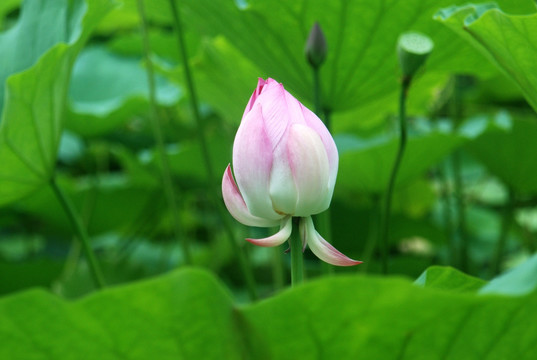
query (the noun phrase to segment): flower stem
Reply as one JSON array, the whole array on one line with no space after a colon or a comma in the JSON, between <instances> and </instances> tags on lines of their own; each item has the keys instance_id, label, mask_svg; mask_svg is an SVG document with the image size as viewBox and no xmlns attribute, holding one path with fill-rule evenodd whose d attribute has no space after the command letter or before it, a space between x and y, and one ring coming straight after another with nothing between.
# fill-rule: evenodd
<instances>
[{"instance_id":1,"label":"flower stem","mask_svg":"<svg viewBox=\"0 0 537 360\"><path fill-rule=\"evenodd\" d=\"M464 272L468 272L470 267L468 254L469 240L466 223L466 208L464 192L464 183L462 173L462 154L461 150L457 150L453 153L451 161L454 185L454 195L456 207L457 223L457 231L456 236L459 241L459 262L460 260L459 268ZM457 74L454 78L454 84L452 104L452 116L457 127L461 124L463 117L463 105L462 92L464 89L464 77Z\"/></svg>"},{"instance_id":2,"label":"flower stem","mask_svg":"<svg viewBox=\"0 0 537 360\"><path fill-rule=\"evenodd\" d=\"M507 240L513 219L514 211L514 192L509 188L508 198L505 207L502 221L501 228L498 240L496 247L495 256L492 269L492 275L495 276L499 274L501 270L501 266L503 261L503 257Z\"/></svg>"},{"instance_id":3,"label":"flower stem","mask_svg":"<svg viewBox=\"0 0 537 360\"><path fill-rule=\"evenodd\" d=\"M174 0L169 0L174 25L177 36L178 45L189 95L191 108L197 126L198 138L207 174L209 190L209 196L213 199L215 207L224 225L228 239L239 261L239 265L241 268L251 300L258 299L255 280L249 259L243 249L237 243L232 227L229 223L216 189L216 179L213 172L213 168L205 134L205 125L199 111L198 101L188 57L180 15Z\"/></svg>"},{"instance_id":4,"label":"flower stem","mask_svg":"<svg viewBox=\"0 0 537 360\"><path fill-rule=\"evenodd\" d=\"M330 131L330 117L328 112L325 112L325 116L323 118L323 112L321 98L321 91L319 66L312 66L313 82L313 94L314 110L317 116L322 120L329 131ZM329 209L315 216L316 224L317 228L324 237L326 241L330 242L332 241L332 237L330 213L330 209ZM321 272L327 275L333 274L334 270L333 266L325 262L321 262Z\"/></svg>"},{"instance_id":5,"label":"flower stem","mask_svg":"<svg viewBox=\"0 0 537 360\"><path fill-rule=\"evenodd\" d=\"M172 215L174 233L177 240L181 239L180 243L183 251L185 262L188 265L192 264L192 257L190 243L187 236L181 236L182 231L180 226L179 213L177 208L175 191L174 191L169 162L166 152L162 131L157 112L155 83L153 67L150 57L150 48L147 21L143 4L143 0L138 0L137 3L141 21L141 29L148 81L149 97L151 112L150 119L154 137L161 164L161 176L164 190L170 211Z\"/></svg>"},{"instance_id":6,"label":"flower stem","mask_svg":"<svg viewBox=\"0 0 537 360\"><path fill-rule=\"evenodd\" d=\"M447 163L444 162L438 166L437 172L437 176L439 181L441 185L442 192L441 197L442 204L442 208L441 208L444 227L447 232L448 238L448 242L449 256L450 262L454 267L458 263L457 256L457 248L455 232L453 219L452 212L452 201L447 177L445 171L447 167Z\"/></svg>"},{"instance_id":7,"label":"flower stem","mask_svg":"<svg viewBox=\"0 0 537 360\"><path fill-rule=\"evenodd\" d=\"M359 271L366 273L368 269L374 251L376 247L377 240L381 231L380 226L382 214L381 198L379 194L375 193L372 196L372 207L369 213L369 227L368 236L364 248L363 255L364 263L359 267Z\"/></svg>"},{"instance_id":8,"label":"flower stem","mask_svg":"<svg viewBox=\"0 0 537 360\"><path fill-rule=\"evenodd\" d=\"M468 250L468 238L466 228L466 208L464 194L464 185L462 177L461 153L460 150L456 150L452 156L452 169L454 180L454 194L456 205L456 211L458 227L457 237L459 241L459 263L460 268L463 272L467 272L469 267Z\"/></svg>"},{"instance_id":9,"label":"flower stem","mask_svg":"<svg viewBox=\"0 0 537 360\"><path fill-rule=\"evenodd\" d=\"M284 265L282 259L282 252L281 247L271 247L272 257L272 272L274 288L274 291L279 291L284 287L285 281Z\"/></svg>"},{"instance_id":10,"label":"flower stem","mask_svg":"<svg viewBox=\"0 0 537 360\"><path fill-rule=\"evenodd\" d=\"M406 109L406 100L411 81L411 77L404 76L402 80L399 104L399 122L400 138L399 145L394 165L391 172L385 197L384 211L383 213L381 245L382 273L387 274L388 272L388 259L389 237L390 224L391 206L394 187L397 175L403 156L407 140L407 131L405 115Z\"/></svg>"},{"instance_id":11,"label":"flower stem","mask_svg":"<svg viewBox=\"0 0 537 360\"><path fill-rule=\"evenodd\" d=\"M313 96L314 110L318 117L322 119L321 92L320 80L319 67L312 67L313 79ZM325 123L326 127L329 128L328 124Z\"/></svg>"},{"instance_id":12,"label":"flower stem","mask_svg":"<svg viewBox=\"0 0 537 360\"><path fill-rule=\"evenodd\" d=\"M303 265L303 261L302 242L300 236L298 224L299 218L293 218L293 228L292 234L289 240L290 244L291 254L291 283L293 287L303 282L304 272Z\"/></svg>"},{"instance_id":13,"label":"flower stem","mask_svg":"<svg viewBox=\"0 0 537 360\"><path fill-rule=\"evenodd\" d=\"M54 177L50 180L50 184L55 194L67 215L74 229L81 244L89 265L90 270L95 284L97 288L102 289L105 285L101 270L96 259L96 257L90 243L89 237L83 225L79 215L76 211L74 206L62 189L57 183Z\"/></svg>"}]
</instances>

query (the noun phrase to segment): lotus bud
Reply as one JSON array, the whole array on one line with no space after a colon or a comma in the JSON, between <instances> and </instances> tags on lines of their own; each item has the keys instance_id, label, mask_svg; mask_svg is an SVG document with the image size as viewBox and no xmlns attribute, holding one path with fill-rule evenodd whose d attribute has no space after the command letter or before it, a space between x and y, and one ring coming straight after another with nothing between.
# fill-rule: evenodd
<instances>
[{"instance_id":1,"label":"lotus bud","mask_svg":"<svg viewBox=\"0 0 537 360\"><path fill-rule=\"evenodd\" d=\"M319 67L324 61L326 57L327 51L327 43L323 32L318 22L316 22L313 26L311 30L305 46L305 52L306 58L312 67L315 68Z\"/></svg>"},{"instance_id":2,"label":"lotus bud","mask_svg":"<svg viewBox=\"0 0 537 360\"><path fill-rule=\"evenodd\" d=\"M278 246L287 240L291 234L293 217L300 217L299 226L305 248L308 243L311 249L320 259L335 265L349 266L361 263L345 256L323 239L314 229L311 216L327 209L330 204L336 180L338 167L338 153L334 140L321 120L284 89L283 85L270 78L267 80L259 79L257 86L247 105L233 144L233 160L234 178L229 164L225 171L222 183L223 198L227 208L234 218L245 225L263 227L280 226L280 231L269 237L262 239L246 239L251 243L261 246Z\"/></svg>"}]
</instances>

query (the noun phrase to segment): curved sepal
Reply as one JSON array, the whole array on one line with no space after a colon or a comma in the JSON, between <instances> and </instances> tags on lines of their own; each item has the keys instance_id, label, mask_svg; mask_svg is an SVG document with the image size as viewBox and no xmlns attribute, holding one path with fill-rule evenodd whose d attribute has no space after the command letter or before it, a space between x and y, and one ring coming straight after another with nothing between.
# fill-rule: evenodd
<instances>
[{"instance_id":1,"label":"curved sepal","mask_svg":"<svg viewBox=\"0 0 537 360\"><path fill-rule=\"evenodd\" d=\"M248 238L246 240L255 245L265 247L269 247L278 246L287 241L291 234L292 230L292 216L287 216L286 218L282 219L279 231L275 234L269 237L261 239L252 239Z\"/></svg>"},{"instance_id":2,"label":"curved sepal","mask_svg":"<svg viewBox=\"0 0 537 360\"><path fill-rule=\"evenodd\" d=\"M351 266L360 264L363 262L351 259L340 252L323 238L315 229L311 217L305 217L300 220L300 228L301 236L306 239L308 245L312 252L320 259L330 264L338 266Z\"/></svg>"}]
</instances>

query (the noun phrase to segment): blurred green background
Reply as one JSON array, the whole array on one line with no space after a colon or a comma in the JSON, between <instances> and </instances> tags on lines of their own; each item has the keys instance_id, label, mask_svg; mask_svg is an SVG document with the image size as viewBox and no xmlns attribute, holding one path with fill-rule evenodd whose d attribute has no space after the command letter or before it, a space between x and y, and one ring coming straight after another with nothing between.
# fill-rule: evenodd
<instances>
[{"instance_id":1,"label":"blurred green background","mask_svg":"<svg viewBox=\"0 0 537 360\"><path fill-rule=\"evenodd\" d=\"M0 321L0 336L39 351L40 345L62 358L77 358L89 333L102 349L116 349L118 354L98 358L141 358L157 350L165 357L200 357L203 341L213 341L219 334L208 327L241 329L215 342L214 351L228 353L229 358L312 358L326 351L326 359L346 358L366 349L373 358L395 358L397 354L443 354L444 358L529 358L536 335L518 336L534 326L524 321L537 297L489 298L476 294L487 281L520 264L527 274L509 282L532 289L531 271L536 270L531 257L537 247L537 65L537 18L534 0L498 1L496 6L456 7L466 2L409 0L377 1L193 0L177 1L184 25L184 32L214 177L207 172L185 80L170 3L166 0L144 1L149 32L150 59L155 71L156 115L162 128L176 199L178 232L161 183L162 167L149 120L152 116L139 14L135 0L29 0L0 2L0 205L0 296L0 313L16 312L16 319ZM290 260L285 248L257 248L241 240L268 235L265 229L249 229L217 211L210 187L216 185L230 160L233 138L258 77L273 77L309 108L313 107L312 73L304 57L304 43L315 20L319 22L328 40L328 58L321 68L322 107L330 119L341 160L331 211L332 244L348 256L365 261L360 267L329 269L329 273L349 275L332 281L318 259L306 250L305 263L308 280L323 279L259 304L235 308L249 299L235 248L228 241L230 230L251 265L260 298L270 298L288 286ZM409 142L397 180L392 211L389 244L390 274L404 277L381 279L378 240L381 203L397 149L397 101L401 79L395 49L398 35L411 29L431 36L436 47L412 85L408 97ZM96 291L84 254L66 215L48 182L54 175L82 217L108 285L135 283L127 290L94 295L69 305L48 293L73 301ZM133 313L150 318L151 339L171 341L164 322L190 315L190 325L172 330L190 340L181 351L169 344L136 350L137 336L111 346L88 318L111 324L109 331L144 327L144 320L128 320ZM33 319L41 308L43 325L57 322L50 333L63 334L72 325L86 334L77 340L75 331L72 355L49 338L26 338L20 324ZM470 315L467 334L480 333L473 349L466 340L457 345L420 338L446 312L457 314L445 324L433 327L438 337L446 338L464 329L457 321ZM192 245L193 265L205 269L175 272L148 283L139 281L182 268L186 259L179 243L186 238ZM289 335L309 346L274 347L293 322L302 324ZM303 302L307 313L324 313L318 323L304 325L299 314ZM436 264L421 279L422 286L439 288L423 293L409 283ZM500 316L488 335L480 331L491 313ZM330 316L322 311L336 298L343 310ZM339 324L349 318L365 318L363 327ZM381 337L396 316L401 318L390 336ZM129 311L113 307L114 301L132 303ZM378 300L366 309L356 305L373 297ZM501 356L516 346L519 357ZM166 301L166 295L178 301L179 310ZM231 311L239 311L239 320L229 320ZM34 324L29 332L36 335L42 325ZM44 292L22 291L43 286ZM324 348L338 332L338 341ZM499 345L490 345L495 335Z\"/></svg>"}]
</instances>

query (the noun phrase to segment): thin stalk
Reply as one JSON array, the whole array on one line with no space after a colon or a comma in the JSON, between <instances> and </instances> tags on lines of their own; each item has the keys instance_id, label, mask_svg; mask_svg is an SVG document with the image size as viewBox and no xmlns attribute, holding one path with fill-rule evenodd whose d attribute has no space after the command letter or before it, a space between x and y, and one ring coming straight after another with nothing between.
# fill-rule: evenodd
<instances>
[{"instance_id":1,"label":"thin stalk","mask_svg":"<svg viewBox=\"0 0 537 360\"><path fill-rule=\"evenodd\" d=\"M182 26L182 22L180 18L180 13L178 10L174 0L169 0L170 5L177 37L179 50L186 82L189 93L191 109L196 123L201 150L207 173L207 177L212 190L214 189L215 179L213 172L212 161L209 152L207 142L205 135L205 124L199 112L199 105L189 62L188 54L184 37L184 32Z\"/></svg>"},{"instance_id":2,"label":"thin stalk","mask_svg":"<svg viewBox=\"0 0 537 360\"><path fill-rule=\"evenodd\" d=\"M494 276L499 274L501 270L501 266L503 261L504 255L505 247L511 226L513 221L514 209L514 194L512 190L513 189L509 189L508 197L506 205L504 210L502 222L499 236L495 252L494 262L492 268L492 275Z\"/></svg>"},{"instance_id":3,"label":"thin stalk","mask_svg":"<svg viewBox=\"0 0 537 360\"><path fill-rule=\"evenodd\" d=\"M272 274L274 287L274 291L279 291L284 287L285 283L285 276L281 246L271 248L272 256Z\"/></svg>"},{"instance_id":4,"label":"thin stalk","mask_svg":"<svg viewBox=\"0 0 537 360\"><path fill-rule=\"evenodd\" d=\"M323 113L321 97L321 90L319 66L312 66L313 82L313 95L314 109L317 116L322 120L329 131L331 131L330 124L330 117L327 111L323 119ZM332 242L332 231L330 215L330 208L325 211L315 216L316 226L319 231L327 242ZM334 274L334 267L326 262L321 262L321 272L326 275Z\"/></svg>"},{"instance_id":5,"label":"thin stalk","mask_svg":"<svg viewBox=\"0 0 537 360\"><path fill-rule=\"evenodd\" d=\"M466 208L464 196L463 183L461 165L461 152L456 150L452 156L452 168L454 180L454 192L458 229L457 236L459 244L459 267L464 272L468 272L468 243L466 227Z\"/></svg>"},{"instance_id":6,"label":"thin stalk","mask_svg":"<svg viewBox=\"0 0 537 360\"><path fill-rule=\"evenodd\" d=\"M199 111L198 101L191 70L189 63L189 59L184 36L180 14L174 0L169 0L175 31L177 35L178 45L180 51L182 64L188 90L189 90L191 108L196 123L199 141L204 162L206 169L210 195L214 202L217 211L224 224L225 229L228 235L228 239L238 258L240 267L243 274L250 297L253 300L258 299L255 281L249 259L243 249L237 243L232 227L229 223L224 209L218 195L217 187L217 182L213 172L213 168L205 134L205 125Z\"/></svg>"},{"instance_id":7,"label":"thin stalk","mask_svg":"<svg viewBox=\"0 0 537 360\"><path fill-rule=\"evenodd\" d=\"M313 79L313 96L314 110L318 117L322 119L322 116L321 93L320 78L319 67L312 67ZM330 130L329 125L325 123L326 127Z\"/></svg>"},{"instance_id":8,"label":"thin stalk","mask_svg":"<svg viewBox=\"0 0 537 360\"><path fill-rule=\"evenodd\" d=\"M362 265L358 267L358 271L367 272L374 251L376 247L378 237L381 231L380 227L382 215L381 199L379 194L373 194L372 199L373 204L372 208L370 212L369 229L368 235L364 249L363 261L364 261Z\"/></svg>"},{"instance_id":9,"label":"thin stalk","mask_svg":"<svg viewBox=\"0 0 537 360\"><path fill-rule=\"evenodd\" d=\"M459 241L459 267L464 272L468 272L469 267L469 259L468 254L469 240L467 232L466 219L466 206L464 196L464 185L462 173L462 154L460 150L456 150L452 156L452 168L454 184L454 193L458 228L457 237ZM453 118L456 126L459 126L463 118L463 104L462 100L463 80L463 76L454 76L454 83L452 107Z\"/></svg>"},{"instance_id":10,"label":"thin stalk","mask_svg":"<svg viewBox=\"0 0 537 360\"><path fill-rule=\"evenodd\" d=\"M456 266L457 262L457 247L452 212L452 208L451 199L448 181L446 174L444 170L446 164L444 163L438 167L437 174L439 180L441 184L442 194L441 193L442 207L442 215L444 223L444 226L448 233L448 246L449 252L450 262L452 266Z\"/></svg>"},{"instance_id":11,"label":"thin stalk","mask_svg":"<svg viewBox=\"0 0 537 360\"><path fill-rule=\"evenodd\" d=\"M381 244L382 273L387 274L388 272L388 258L389 236L390 224L391 206L394 187L397 175L404 153L407 140L406 113L406 99L411 80L409 77L403 77L401 85L401 89L399 103L399 122L400 138L399 145L394 165L391 172L385 196L384 210L382 219Z\"/></svg>"},{"instance_id":12,"label":"thin stalk","mask_svg":"<svg viewBox=\"0 0 537 360\"><path fill-rule=\"evenodd\" d=\"M161 175L165 194L172 217L173 227L175 236L180 242L184 256L185 262L188 265L192 264L192 258L190 242L187 236L181 236L180 218L176 202L176 196L174 191L169 162L166 152L163 134L159 120L157 111L156 98L155 81L153 67L150 57L150 48L147 21L143 4L143 0L138 0L137 3L141 21L141 30L147 74L149 91L149 97L151 112L150 119L154 137L159 155L161 164Z\"/></svg>"},{"instance_id":13,"label":"thin stalk","mask_svg":"<svg viewBox=\"0 0 537 360\"><path fill-rule=\"evenodd\" d=\"M90 243L89 237L82 223L81 219L74 206L62 189L57 183L54 177L50 180L50 185L68 217L76 233L77 237L81 243L82 248L87 259L92 276L96 287L100 289L104 287L105 285L101 270L96 259L96 257Z\"/></svg>"},{"instance_id":14,"label":"thin stalk","mask_svg":"<svg viewBox=\"0 0 537 360\"><path fill-rule=\"evenodd\" d=\"M298 222L299 218L293 218L293 230L291 236L289 240L291 253L291 282L292 286L296 286L303 282L304 275L302 243L298 229Z\"/></svg>"}]
</instances>

